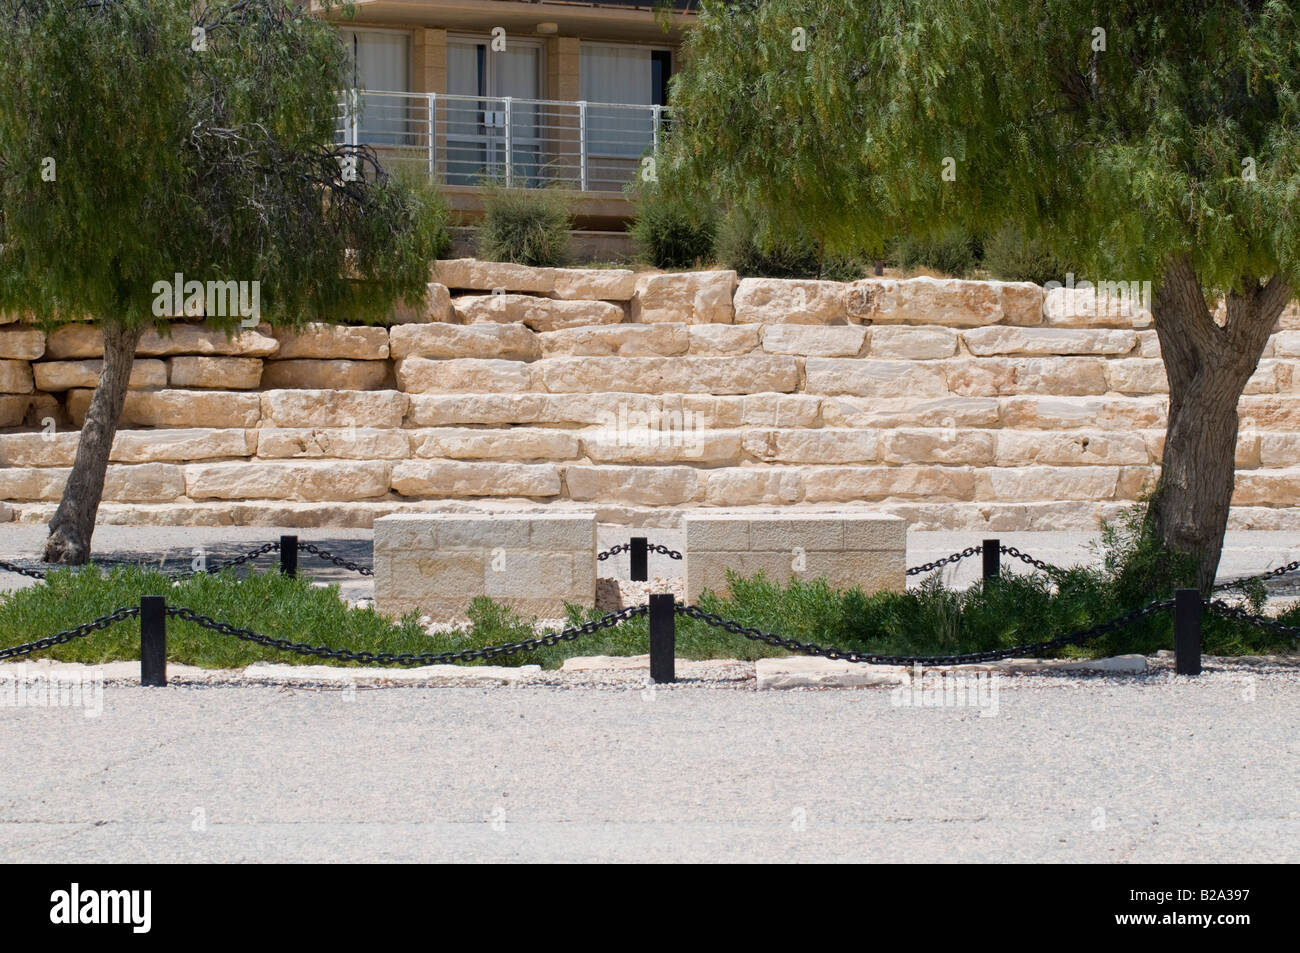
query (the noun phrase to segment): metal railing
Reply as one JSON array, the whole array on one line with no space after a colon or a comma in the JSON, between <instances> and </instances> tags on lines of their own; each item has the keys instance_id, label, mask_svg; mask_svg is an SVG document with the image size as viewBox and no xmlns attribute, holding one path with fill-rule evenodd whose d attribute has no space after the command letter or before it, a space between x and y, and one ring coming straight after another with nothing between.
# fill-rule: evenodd
<instances>
[{"instance_id":1,"label":"metal railing","mask_svg":"<svg viewBox=\"0 0 1300 953\"><path fill-rule=\"evenodd\" d=\"M560 184L587 192L619 192L636 177L644 157L657 152L669 110L662 106L348 89L340 103L337 134L339 145L369 145L386 161L420 164L433 179L449 185L480 185L487 181L528 189Z\"/></svg>"}]
</instances>

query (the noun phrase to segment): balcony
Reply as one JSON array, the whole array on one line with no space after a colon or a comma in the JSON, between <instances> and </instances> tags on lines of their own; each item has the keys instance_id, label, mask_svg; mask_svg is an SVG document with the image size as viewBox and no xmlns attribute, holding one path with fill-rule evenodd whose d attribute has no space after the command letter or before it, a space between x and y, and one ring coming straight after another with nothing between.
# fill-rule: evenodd
<instances>
[{"instance_id":1,"label":"balcony","mask_svg":"<svg viewBox=\"0 0 1300 953\"><path fill-rule=\"evenodd\" d=\"M656 152L670 110L662 106L544 100L440 94L350 90L340 105L339 143L371 145L385 162L416 164L447 189L455 206L472 212L475 202L456 201L456 195L475 193L487 182L526 189L560 185L579 191L577 215L625 218L628 210L622 189L636 178L643 157Z\"/></svg>"}]
</instances>

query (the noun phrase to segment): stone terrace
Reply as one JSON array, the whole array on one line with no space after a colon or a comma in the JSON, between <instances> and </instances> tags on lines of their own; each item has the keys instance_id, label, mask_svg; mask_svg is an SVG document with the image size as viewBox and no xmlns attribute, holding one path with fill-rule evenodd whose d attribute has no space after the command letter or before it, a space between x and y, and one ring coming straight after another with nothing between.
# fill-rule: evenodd
<instances>
[{"instance_id":1,"label":"stone terrace","mask_svg":"<svg viewBox=\"0 0 1300 953\"><path fill-rule=\"evenodd\" d=\"M104 522L364 526L388 512L593 509L602 521L675 526L683 509L720 506L844 511L860 507L905 517L913 528L963 530L1087 530L1134 498L1157 473L1168 390L1149 313L1123 306L1094 317L1090 297L1028 284L930 279L830 281L743 279L728 271L667 274L598 269L543 269L465 260L437 262L427 307L390 315L388 327L313 327L297 334L260 327L229 339L195 322L177 321L170 336L143 338L106 484ZM47 335L8 316L0 326L0 517L45 521L62 491L102 356L98 329L76 324ZM1243 399L1233 528L1290 529L1300 525L1294 502L1300 483L1300 315L1293 305L1284 316Z\"/></svg>"}]
</instances>

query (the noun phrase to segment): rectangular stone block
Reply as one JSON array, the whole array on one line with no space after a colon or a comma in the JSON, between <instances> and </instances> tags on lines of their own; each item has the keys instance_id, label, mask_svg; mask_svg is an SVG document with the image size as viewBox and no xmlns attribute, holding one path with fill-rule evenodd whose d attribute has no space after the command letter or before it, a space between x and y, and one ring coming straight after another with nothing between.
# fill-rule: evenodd
<instances>
[{"instance_id":1,"label":"rectangular stone block","mask_svg":"<svg viewBox=\"0 0 1300 953\"><path fill-rule=\"evenodd\" d=\"M527 392L533 385L535 371L533 365L516 361L465 359L432 360L419 357L407 357L397 361L395 367L398 386L404 392L417 394L465 392L496 393Z\"/></svg>"},{"instance_id":2,"label":"rectangular stone block","mask_svg":"<svg viewBox=\"0 0 1300 953\"><path fill-rule=\"evenodd\" d=\"M121 421L122 427L196 427L222 429L256 427L261 417L261 407L266 395L229 391L197 391L166 389L151 391L129 391L126 396ZM90 390L68 391L67 404L68 414L77 426L81 425L92 395Z\"/></svg>"},{"instance_id":3,"label":"rectangular stone block","mask_svg":"<svg viewBox=\"0 0 1300 953\"><path fill-rule=\"evenodd\" d=\"M451 300L455 311L462 323L468 325L484 323L521 323L538 332L544 332L567 328L617 324L623 321L625 313L621 305L600 301L554 299L512 294L462 296Z\"/></svg>"},{"instance_id":4,"label":"rectangular stone block","mask_svg":"<svg viewBox=\"0 0 1300 953\"><path fill-rule=\"evenodd\" d=\"M412 460L393 464L391 488L401 496L426 498L495 496L504 497L545 498L558 496L562 488L557 468L548 464L511 464Z\"/></svg>"},{"instance_id":5,"label":"rectangular stone block","mask_svg":"<svg viewBox=\"0 0 1300 953\"><path fill-rule=\"evenodd\" d=\"M720 357L747 354L758 349L760 345L760 326L755 324L699 324L687 326L690 354L702 357Z\"/></svg>"},{"instance_id":6,"label":"rectangular stone block","mask_svg":"<svg viewBox=\"0 0 1300 953\"><path fill-rule=\"evenodd\" d=\"M740 278L734 297L735 323L745 323L805 325L828 325L846 322L844 299L845 285L832 281L804 279Z\"/></svg>"},{"instance_id":7,"label":"rectangular stone block","mask_svg":"<svg viewBox=\"0 0 1300 953\"><path fill-rule=\"evenodd\" d=\"M261 376L261 386L267 389L330 389L352 391L380 390L393 385L387 361L362 361L338 359L267 360Z\"/></svg>"},{"instance_id":8,"label":"rectangular stone block","mask_svg":"<svg viewBox=\"0 0 1300 953\"><path fill-rule=\"evenodd\" d=\"M947 396L948 384L942 369L936 366L915 363L908 361L891 361L864 359L808 358L805 365L806 375L806 390L811 393L833 395L849 395L869 397L924 397Z\"/></svg>"},{"instance_id":9,"label":"rectangular stone block","mask_svg":"<svg viewBox=\"0 0 1300 953\"><path fill-rule=\"evenodd\" d=\"M903 360L928 360L948 358L956 353L959 339L956 331L941 327L915 327L880 325L870 329L870 353L873 358Z\"/></svg>"},{"instance_id":10,"label":"rectangular stone block","mask_svg":"<svg viewBox=\"0 0 1300 953\"><path fill-rule=\"evenodd\" d=\"M409 357L438 358L473 358L530 361L540 358L539 335L521 324L482 324L466 326L439 323L405 325L391 329L389 343L392 357L397 360Z\"/></svg>"},{"instance_id":11,"label":"rectangular stone block","mask_svg":"<svg viewBox=\"0 0 1300 953\"><path fill-rule=\"evenodd\" d=\"M551 460L568 460L579 456L579 436L559 430L537 427L526 427L502 429L486 429L465 427L410 431L410 437L414 456L422 458L493 459L508 461Z\"/></svg>"},{"instance_id":12,"label":"rectangular stone block","mask_svg":"<svg viewBox=\"0 0 1300 953\"><path fill-rule=\"evenodd\" d=\"M555 291L557 269L532 267L504 262L493 262L467 258L463 259L439 260L434 265L432 277L449 288L456 289L549 294Z\"/></svg>"},{"instance_id":13,"label":"rectangular stone block","mask_svg":"<svg viewBox=\"0 0 1300 953\"><path fill-rule=\"evenodd\" d=\"M195 500L207 499L236 500L245 499L323 501L353 501L379 498L386 495L389 487L389 463L350 461L345 462L321 460L288 463L276 461L238 462L188 465L184 469L187 496Z\"/></svg>"},{"instance_id":14,"label":"rectangular stone block","mask_svg":"<svg viewBox=\"0 0 1300 953\"><path fill-rule=\"evenodd\" d=\"M803 430L793 429L771 430L749 429L744 434L743 449L751 456L766 463L803 464L839 464L876 462L879 454L879 435L873 430L836 428Z\"/></svg>"},{"instance_id":15,"label":"rectangular stone block","mask_svg":"<svg viewBox=\"0 0 1300 953\"><path fill-rule=\"evenodd\" d=\"M785 585L794 579L810 582L823 576L832 589L845 590L859 587L868 593L885 589L901 590L905 587L906 522L899 517L873 514L851 515L810 515L689 513L684 516L686 599L694 603L705 589L726 594L728 568L746 578L761 572L771 581Z\"/></svg>"},{"instance_id":16,"label":"rectangular stone block","mask_svg":"<svg viewBox=\"0 0 1300 953\"><path fill-rule=\"evenodd\" d=\"M955 394L966 396L997 396L1021 394L1071 395L1100 395L1108 390L1106 371L1110 365L1117 362L1095 357L1056 357L1052 358L960 358L943 362L949 389Z\"/></svg>"},{"instance_id":17,"label":"rectangular stone block","mask_svg":"<svg viewBox=\"0 0 1300 953\"><path fill-rule=\"evenodd\" d=\"M318 428L359 426L376 427L401 427L410 401L406 394L391 390L362 392L323 389L319 390L274 390L263 392L260 396L262 414L268 426Z\"/></svg>"},{"instance_id":18,"label":"rectangular stone block","mask_svg":"<svg viewBox=\"0 0 1300 953\"><path fill-rule=\"evenodd\" d=\"M263 361L259 358L192 356L178 356L167 359L169 383L172 387L231 390L253 390L258 388L263 378Z\"/></svg>"},{"instance_id":19,"label":"rectangular stone block","mask_svg":"<svg viewBox=\"0 0 1300 953\"><path fill-rule=\"evenodd\" d=\"M346 326L312 323L297 329L276 328L273 333L280 344L276 357L281 360L301 359L383 360L389 358L389 332L387 328L376 326Z\"/></svg>"},{"instance_id":20,"label":"rectangular stone block","mask_svg":"<svg viewBox=\"0 0 1300 953\"><path fill-rule=\"evenodd\" d=\"M552 393L595 392L744 394L765 391L786 393L796 390L799 382L799 368L794 358L763 355L736 358L557 358L544 360L535 365L543 388Z\"/></svg>"},{"instance_id":21,"label":"rectangular stone block","mask_svg":"<svg viewBox=\"0 0 1300 953\"><path fill-rule=\"evenodd\" d=\"M411 456L411 445L406 431L397 429L360 427L338 428L277 428L271 427L249 432L256 435L258 457L265 459L288 458L323 458L363 460L406 459Z\"/></svg>"},{"instance_id":22,"label":"rectangular stone block","mask_svg":"<svg viewBox=\"0 0 1300 953\"><path fill-rule=\"evenodd\" d=\"M562 299L579 299L613 301L629 301L635 293L637 276L633 271L626 269L599 269L556 268L552 270L554 280L553 295Z\"/></svg>"},{"instance_id":23,"label":"rectangular stone block","mask_svg":"<svg viewBox=\"0 0 1300 953\"><path fill-rule=\"evenodd\" d=\"M698 496L701 480L701 471L685 466L575 466L566 467L565 478L570 498L576 501L597 501L603 503L626 503L644 505L674 505L687 502Z\"/></svg>"},{"instance_id":24,"label":"rectangular stone block","mask_svg":"<svg viewBox=\"0 0 1300 953\"><path fill-rule=\"evenodd\" d=\"M734 323L733 294L737 286L737 272L726 270L660 274L645 274L637 276L635 293L630 306L631 321L642 324L669 323L707 324L712 323Z\"/></svg>"},{"instance_id":25,"label":"rectangular stone block","mask_svg":"<svg viewBox=\"0 0 1300 953\"><path fill-rule=\"evenodd\" d=\"M34 389L32 366L27 360L0 360L0 393L17 394L30 394Z\"/></svg>"},{"instance_id":26,"label":"rectangular stone block","mask_svg":"<svg viewBox=\"0 0 1300 953\"><path fill-rule=\"evenodd\" d=\"M628 325L621 324L605 327L584 327L555 330L536 335L541 345L541 354L546 357L587 357L620 356L626 357L677 356L687 354L691 341L685 326L661 325Z\"/></svg>"},{"instance_id":27,"label":"rectangular stone block","mask_svg":"<svg viewBox=\"0 0 1300 953\"><path fill-rule=\"evenodd\" d=\"M961 336L972 354L979 356L1014 355L1049 356L1090 355L1123 355L1132 352L1137 344L1136 332L1128 330L1109 330L996 326L964 330Z\"/></svg>"},{"instance_id":28,"label":"rectangular stone block","mask_svg":"<svg viewBox=\"0 0 1300 953\"><path fill-rule=\"evenodd\" d=\"M32 361L41 358L45 350L45 334L39 329L24 327L0 327L0 359L8 359Z\"/></svg>"},{"instance_id":29,"label":"rectangular stone block","mask_svg":"<svg viewBox=\"0 0 1300 953\"><path fill-rule=\"evenodd\" d=\"M763 350L770 353L814 357L857 357L863 350L867 335L867 328L856 325L846 325L829 327L793 324L778 324L765 328L762 343Z\"/></svg>"},{"instance_id":30,"label":"rectangular stone block","mask_svg":"<svg viewBox=\"0 0 1300 953\"><path fill-rule=\"evenodd\" d=\"M474 598L490 597L527 616L553 619L565 616L565 603L586 607L595 605L597 571L595 514L544 514L516 515L407 514L382 517L374 521L375 595L377 610L394 615L417 611L440 619L463 619Z\"/></svg>"},{"instance_id":31,"label":"rectangular stone block","mask_svg":"<svg viewBox=\"0 0 1300 953\"><path fill-rule=\"evenodd\" d=\"M55 393L80 388L95 388L98 384L103 364L102 358L70 361L45 361L32 364L36 389L45 392ZM133 389L165 388L168 382L167 370L163 361L151 359L135 359L130 372L128 387Z\"/></svg>"}]
</instances>

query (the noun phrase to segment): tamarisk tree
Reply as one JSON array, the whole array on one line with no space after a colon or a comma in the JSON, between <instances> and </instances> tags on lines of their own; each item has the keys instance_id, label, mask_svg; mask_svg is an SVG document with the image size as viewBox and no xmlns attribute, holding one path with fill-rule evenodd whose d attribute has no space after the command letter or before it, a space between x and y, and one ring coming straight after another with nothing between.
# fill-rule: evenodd
<instances>
[{"instance_id":1,"label":"tamarisk tree","mask_svg":"<svg viewBox=\"0 0 1300 953\"><path fill-rule=\"evenodd\" d=\"M301 4L284 0L221 0L201 5L182 0L0 0L0 276L0 306L48 327L72 321L95 321L103 328L103 369L81 429L75 460L43 552L47 562L85 562L137 344L146 328L165 330L183 303L158 293L179 275L209 287L253 289L234 309L199 295L208 322L229 332L263 321L285 325L383 316L397 299L419 301L427 290L428 266L445 234L436 194L386 175L373 152L334 145L348 56L334 29Z\"/></svg>"},{"instance_id":2,"label":"tamarisk tree","mask_svg":"<svg viewBox=\"0 0 1300 953\"><path fill-rule=\"evenodd\" d=\"M662 166L664 182L765 212L774 222L827 235L828 247L879 248L898 234L934 235L959 222L985 234L1010 221L1028 238L1041 240L1093 281L1152 282L1152 310L1170 391L1161 473L1149 517L1166 550L1194 556L1202 589L1213 583L1233 490L1239 399L1300 276L1300 7L1289 0L948 0L767 0L761 2L704 0L699 24L688 37L684 71L673 81L674 124Z\"/></svg>"}]
</instances>

